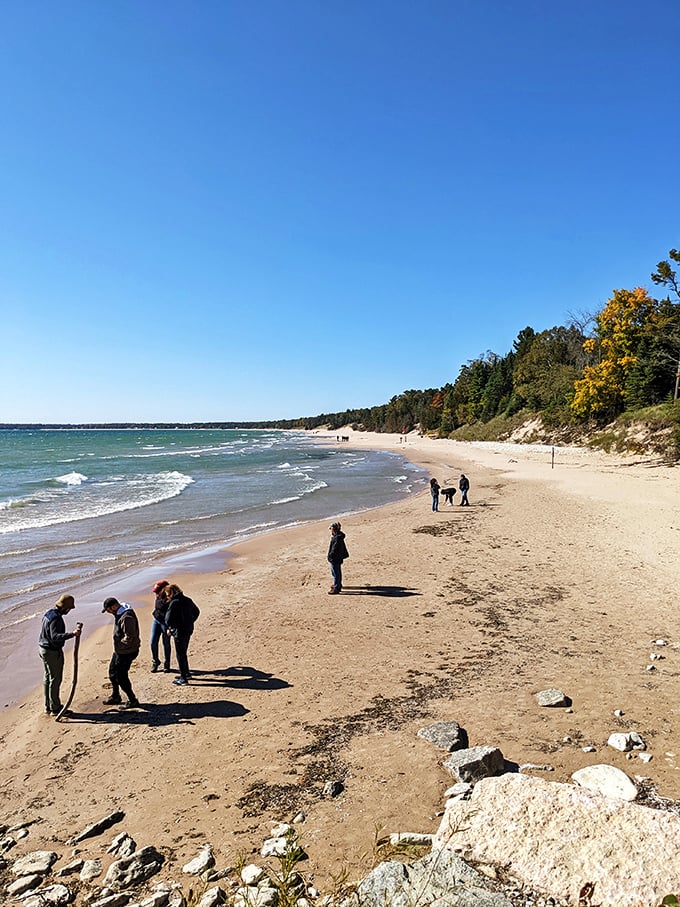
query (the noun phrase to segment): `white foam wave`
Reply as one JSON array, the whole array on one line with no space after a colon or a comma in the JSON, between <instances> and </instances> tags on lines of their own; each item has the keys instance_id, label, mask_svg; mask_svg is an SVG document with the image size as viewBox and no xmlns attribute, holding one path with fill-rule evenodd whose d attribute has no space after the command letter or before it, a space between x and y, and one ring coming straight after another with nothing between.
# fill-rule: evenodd
<instances>
[{"instance_id":1,"label":"white foam wave","mask_svg":"<svg viewBox=\"0 0 680 907\"><path fill-rule=\"evenodd\" d=\"M54 481L59 482L66 485L75 486L79 485L87 481L88 477L80 473L74 471L65 475L54 478Z\"/></svg>"},{"instance_id":2,"label":"white foam wave","mask_svg":"<svg viewBox=\"0 0 680 907\"><path fill-rule=\"evenodd\" d=\"M269 506L283 504L295 501L301 499L302 495L293 496L276 500L269 502Z\"/></svg>"},{"instance_id":3,"label":"white foam wave","mask_svg":"<svg viewBox=\"0 0 680 907\"><path fill-rule=\"evenodd\" d=\"M103 500L95 497L89 501L79 501L77 509L66 510L62 508L44 515L31 515L15 521L8 525L0 526L0 534L8 533L74 522L137 509L145 507L180 495L185 488L195 481L192 477L176 471L172 471L134 478L126 478L120 487L126 494L125 500L117 500L109 495ZM115 481L98 483L102 487L109 485L118 485ZM131 499L128 495L131 488L137 496Z\"/></svg>"}]
</instances>

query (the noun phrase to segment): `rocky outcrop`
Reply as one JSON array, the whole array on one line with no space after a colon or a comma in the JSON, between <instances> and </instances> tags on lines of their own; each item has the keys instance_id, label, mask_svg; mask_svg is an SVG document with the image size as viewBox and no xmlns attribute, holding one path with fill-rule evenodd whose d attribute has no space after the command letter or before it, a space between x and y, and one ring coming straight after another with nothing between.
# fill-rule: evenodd
<instances>
[{"instance_id":1,"label":"rocky outcrop","mask_svg":"<svg viewBox=\"0 0 680 907\"><path fill-rule=\"evenodd\" d=\"M518 882L554 898L570 898L576 905L581 888L592 885L592 903L607 907L656 907L664 896L676 890L680 882L680 818L672 814L596 794L573 785L553 782L517 774L506 774L499 777L483 779L475 787L470 800L449 802L435 839L434 847L459 851L468 860L500 867Z\"/></svg>"}]
</instances>

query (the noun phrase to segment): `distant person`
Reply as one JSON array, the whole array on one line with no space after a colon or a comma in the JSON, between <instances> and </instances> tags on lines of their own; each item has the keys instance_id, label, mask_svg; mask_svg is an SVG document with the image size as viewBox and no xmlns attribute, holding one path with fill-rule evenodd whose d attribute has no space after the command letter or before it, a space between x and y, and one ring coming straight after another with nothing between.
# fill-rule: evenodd
<instances>
[{"instance_id":1,"label":"distant person","mask_svg":"<svg viewBox=\"0 0 680 907\"><path fill-rule=\"evenodd\" d=\"M438 512L440 486L436 479L432 478L430 481L430 490L432 498L432 512Z\"/></svg>"},{"instance_id":2,"label":"distant person","mask_svg":"<svg viewBox=\"0 0 680 907\"><path fill-rule=\"evenodd\" d=\"M159 651L159 642L162 641L164 656L164 669L166 673L170 671L171 649L171 644L165 620L168 604L164 591L169 586L168 581L162 580L154 584L152 591L156 595L150 634L150 646L152 657L151 672L156 672L160 666Z\"/></svg>"},{"instance_id":3,"label":"distant person","mask_svg":"<svg viewBox=\"0 0 680 907\"><path fill-rule=\"evenodd\" d=\"M107 613L114 617L113 634L113 653L109 666L109 677L112 687L112 695L103 701L107 705L121 705L122 709L138 708L140 704L133 691L129 676L130 667L139 653L140 645L139 623L135 612L129 604L119 602L115 597L108 597L103 604L102 613ZM123 705L120 693L121 688L129 700Z\"/></svg>"},{"instance_id":4,"label":"distant person","mask_svg":"<svg viewBox=\"0 0 680 907\"><path fill-rule=\"evenodd\" d=\"M461 497L460 506L469 506L468 496L468 492L470 485L469 480L465 474L461 474L459 482L459 489L461 493Z\"/></svg>"},{"instance_id":5,"label":"distant person","mask_svg":"<svg viewBox=\"0 0 680 907\"><path fill-rule=\"evenodd\" d=\"M331 573L333 582L328 594L339 594L342 590L342 562L350 556L345 543L345 534L341 529L341 523L336 521L330 525L331 537L328 552L327 559L330 564Z\"/></svg>"},{"instance_id":6,"label":"distant person","mask_svg":"<svg viewBox=\"0 0 680 907\"><path fill-rule=\"evenodd\" d=\"M39 641L39 652L44 668L44 679L43 683L45 710L46 715L57 715L62 709L60 694L60 688L63 677L64 661L64 645L66 640L79 637L82 633L79 626L72 632L66 632L64 616L75 608L75 601L73 595L65 594L59 597L54 607L47 611L43 617Z\"/></svg>"},{"instance_id":7,"label":"distant person","mask_svg":"<svg viewBox=\"0 0 680 907\"><path fill-rule=\"evenodd\" d=\"M192 600L184 594L176 584L169 584L164 590L167 606L165 617L167 632L174 639L175 651L180 675L172 682L177 685L186 685L191 677L188 662L188 650L190 639L193 633L194 625L200 614L200 610Z\"/></svg>"},{"instance_id":8,"label":"distant person","mask_svg":"<svg viewBox=\"0 0 680 907\"><path fill-rule=\"evenodd\" d=\"M441 493L443 494L444 498L446 504L451 505L454 503L453 498L456 492L456 487L453 487L442 488Z\"/></svg>"}]
</instances>

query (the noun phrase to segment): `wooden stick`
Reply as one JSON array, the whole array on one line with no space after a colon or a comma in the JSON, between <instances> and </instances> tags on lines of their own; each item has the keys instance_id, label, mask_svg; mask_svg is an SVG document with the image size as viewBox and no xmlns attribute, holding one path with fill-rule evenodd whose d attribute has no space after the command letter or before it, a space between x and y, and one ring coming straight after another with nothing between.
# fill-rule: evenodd
<instances>
[{"instance_id":1,"label":"wooden stick","mask_svg":"<svg viewBox=\"0 0 680 907\"><path fill-rule=\"evenodd\" d=\"M78 654L80 638L80 633L75 639L73 654L74 660L73 676L71 690L68 699L60 711L57 715L55 720L58 721L62 718L72 703L75 693L78 675ZM77 629L82 629L82 623L77 623L76 625Z\"/></svg>"}]
</instances>

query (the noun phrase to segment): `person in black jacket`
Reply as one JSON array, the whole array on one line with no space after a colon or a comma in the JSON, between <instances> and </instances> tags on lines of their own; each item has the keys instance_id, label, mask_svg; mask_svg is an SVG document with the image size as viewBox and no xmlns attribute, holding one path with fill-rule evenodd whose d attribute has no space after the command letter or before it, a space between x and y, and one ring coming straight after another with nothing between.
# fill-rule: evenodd
<instances>
[{"instance_id":1,"label":"person in black jacket","mask_svg":"<svg viewBox=\"0 0 680 907\"><path fill-rule=\"evenodd\" d=\"M341 531L341 526L340 522L335 522L330 525L331 537L327 558L330 566L333 583L328 594L339 594L342 590L342 562L349 557L345 541L345 533Z\"/></svg>"},{"instance_id":2,"label":"person in black jacket","mask_svg":"<svg viewBox=\"0 0 680 907\"><path fill-rule=\"evenodd\" d=\"M460 506L469 506L468 495L470 484L468 477L464 474L461 474L459 482L459 489L461 493L461 497Z\"/></svg>"},{"instance_id":3,"label":"person in black jacket","mask_svg":"<svg viewBox=\"0 0 680 907\"><path fill-rule=\"evenodd\" d=\"M56 715L61 711L60 688L63 676L64 660L63 648L66 640L81 636L81 630L79 626L72 632L66 632L64 616L76 607L73 595L63 594L57 601L54 607L47 611L43 617L39 641L39 651L44 668L44 698L46 715Z\"/></svg>"},{"instance_id":4,"label":"person in black jacket","mask_svg":"<svg viewBox=\"0 0 680 907\"><path fill-rule=\"evenodd\" d=\"M164 657L164 670L167 674L170 670L171 648L170 637L167 633L165 618L168 606L165 594L165 590L169 584L165 579L155 583L152 590L156 597L150 634L150 646L152 657L151 672L156 672L160 666L159 651L159 643L162 639Z\"/></svg>"},{"instance_id":5,"label":"person in black jacket","mask_svg":"<svg viewBox=\"0 0 680 907\"><path fill-rule=\"evenodd\" d=\"M195 622L200 615L200 611L193 601L183 593L181 589L175 584L169 584L164 591L168 606L165 617L167 633L173 637L180 676L172 682L177 685L186 685L191 677L188 662L188 648Z\"/></svg>"}]
</instances>

